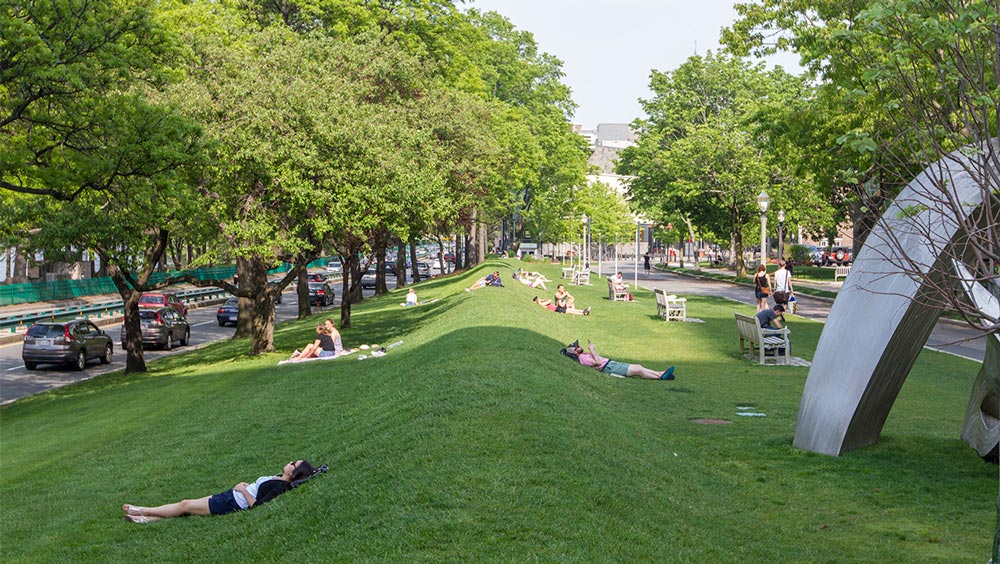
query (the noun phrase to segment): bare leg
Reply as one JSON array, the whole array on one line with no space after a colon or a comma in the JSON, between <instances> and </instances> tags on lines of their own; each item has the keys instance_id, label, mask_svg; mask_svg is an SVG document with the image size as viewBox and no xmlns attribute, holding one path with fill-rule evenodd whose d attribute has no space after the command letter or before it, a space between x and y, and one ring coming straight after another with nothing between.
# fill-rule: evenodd
<instances>
[{"instance_id":1,"label":"bare leg","mask_svg":"<svg viewBox=\"0 0 1000 564\"><path fill-rule=\"evenodd\" d=\"M310 343L304 348L302 352L297 358L302 359L312 358L318 354L317 347L314 343Z\"/></svg>"},{"instance_id":2,"label":"bare leg","mask_svg":"<svg viewBox=\"0 0 1000 564\"><path fill-rule=\"evenodd\" d=\"M145 507L130 505L126 504L123 508L128 516L133 517L145 517L147 521L153 521L165 518L179 517L185 515L210 515L210 511L208 501L211 496L195 499L189 499L174 503L153 507Z\"/></svg>"},{"instance_id":3,"label":"bare leg","mask_svg":"<svg viewBox=\"0 0 1000 564\"><path fill-rule=\"evenodd\" d=\"M637 364L631 364L628 366L627 375L630 377L636 377L644 379L650 379L657 380L661 379L662 372L657 372Z\"/></svg>"}]
</instances>

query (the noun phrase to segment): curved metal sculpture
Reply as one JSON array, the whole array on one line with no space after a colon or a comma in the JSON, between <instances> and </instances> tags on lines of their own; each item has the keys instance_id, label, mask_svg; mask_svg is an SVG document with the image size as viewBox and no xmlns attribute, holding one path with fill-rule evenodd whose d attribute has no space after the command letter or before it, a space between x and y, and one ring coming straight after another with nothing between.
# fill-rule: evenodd
<instances>
[{"instance_id":1,"label":"curved metal sculpture","mask_svg":"<svg viewBox=\"0 0 1000 564\"><path fill-rule=\"evenodd\" d=\"M896 397L938 318L941 310L930 306L932 288L946 286L947 252L962 233L955 209L966 210L970 216L983 202L982 178L974 178L971 171L982 170L978 157L957 151L924 170L898 196L867 239L833 305L816 352L801 400L793 444L800 449L835 455L875 443ZM995 352L987 356L997 365ZM1000 378L994 370L993 379Z\"/></svg>"},{"instance_id":2,"label":"curved metal sculpture","mask_svg":"<svg viewBox=\"0 0 1000 564\"><path fill-rule=\"evenodd\" d=\"M994 335L987 341L984 363L974 383L967 408L961 436L964 441L975 449L980 456L993 462L1000 462L1000 335ZM966 282L965 289L973 304L981 310L994 318L1000 317L1000 300L980 285ZM966 281L971 280L971 275L962 264L957 263L953 266L960 275L959 278Z\"/></svg>"}]
</instances>

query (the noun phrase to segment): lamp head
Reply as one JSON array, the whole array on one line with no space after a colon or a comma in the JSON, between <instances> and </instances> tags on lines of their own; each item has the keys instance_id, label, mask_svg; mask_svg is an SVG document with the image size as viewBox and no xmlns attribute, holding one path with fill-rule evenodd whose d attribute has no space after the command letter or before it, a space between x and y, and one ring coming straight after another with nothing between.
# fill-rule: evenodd
<instances>
[{"instance_id":1,"label":"lamp head","mask_svg":"<svg viewBox=\"0 0 1000 564\"><path fill-rule=\"evenodd\" d=\"M779 210L777 217L779 223L783 223L785 220L785 214L783 210Z\"/></svg>"},{"instance_id":2,"label":"lamp head","mask_svg":"<svg viewBox=\"0 0 1000 564\"><path fill-rule=\"evenodd\" d=\"M758 195L757 200L758 206L762 214L766 214L770 203L770 198L766 192L767 191L762 190L762 192Z\"/></svg>"}]
</instances>

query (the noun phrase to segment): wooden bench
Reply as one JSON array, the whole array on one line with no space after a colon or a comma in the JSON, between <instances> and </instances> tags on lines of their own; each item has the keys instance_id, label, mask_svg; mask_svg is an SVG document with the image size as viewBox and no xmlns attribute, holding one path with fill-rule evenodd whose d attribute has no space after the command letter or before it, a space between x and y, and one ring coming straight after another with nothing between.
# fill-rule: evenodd
<instances>
[{"instance_id":1,"label":"wooden bench","mask_svg":"<svg viewBox=\"0 0 1000 564\"><path fill-rule=\"evenodd\" d=\"M571 279L575 272L575 268L571 267L567 268L562 268L561 279Z\"/></svg>"},{"instance_id":2,"label":"wooden bench","mask_svg":"<svg viewBox=\"0 0 1000 564\"><path fill-rule=\"evenodd\" d=\"M840 278L846 278L849 274L851 270L851 265L845 265L843 266L836 266L835 275L835 283Z\"/></svg>"},{"instance_id":3,"label":"wooden bench","mask_svg":"<svg viewBox=\"0 0 1000 564\"><path fill-rule=\"evenodd\" d=\"M614 301L628 301L628 290L624 289L616 290L612 277L608 277L607 280L609 295L609 300Z\"/></svg>"},{"instance_id":4,"label":"wooden bench","mask_svg":"<svg viewBox=\"0 0 1000 564\"><path fill-rule=\"evenodd\" d=\"M741 354L748 354L751 358L758 356L760 365L765 365L770 361L774 364L790 364L790 352L789 329L786 327L782 329L771 329L761 328L756 316L749 316L734 312L735 319L739 333ZM779 348L783 350L779 356Z\"/></svg>"},{"instance_id":5,"label":"wooden bench","mask_svg":"<svg viewBox=\"0 0 1000 564\"><path fill-rule=\"evenodd\" d=\"M679 298L675 295L667 295L663 289L655 289L654 292L657 304L659 318L665 321L672 321L670 320L682 321L686 321L686 298Z\"/></svg>"},{"instance_id":6,"label":"wooden bench","mask_svg":"<svg viewBox=\"0 0 1000 564\"><path fill-rule=\"evenodd\" d=\"M574 284L579 285L591 285L590 280L590 270L582 270L574 272L573 278Z\"/></svg>"}]
</instances>

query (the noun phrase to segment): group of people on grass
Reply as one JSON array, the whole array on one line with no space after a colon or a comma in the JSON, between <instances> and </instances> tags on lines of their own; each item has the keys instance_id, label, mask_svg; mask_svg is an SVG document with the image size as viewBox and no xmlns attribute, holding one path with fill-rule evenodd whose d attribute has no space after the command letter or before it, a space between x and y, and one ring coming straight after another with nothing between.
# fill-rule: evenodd
<instances>
[{"instance_id":1,"label":"group of people on grass","mask_svg":"<svg viewBox=\"0 0 1000 564\"><path fill-rule=\"evenodd\" d=\"M314 475L317 471L307 460L296 460L285 465L280 475L262 476L252 483L242 482L219 494L152 507L124 504L125 520L143 524L163 519L187 515L220 515L256 507L291 489L293 484ZM639 364L631 364L604 357L597 352L593 342L585 350L577 341L559 351L583 365L615 377L630 377L652 380L675 380L675 366L671 365L664 371L654 370ZM343 352L342 338L332 319L327 320L316 327L317 339L292 355L291 360L335 356ZM758 309L757 318L764 328L781 328L786 301L776 303L773 308L767 308L767 297L772 286L762 264L754 278ZM533 297L534 303L551 311L582 315L588 315L591 308L575 309L575 299L565 288L563 284L559 284L552 300ZM789 297L792 293L791 276L782 260L779 269L775 274L774 292L782 291ZM501 286L499 272L494 271L465 290L470 291L487 286ZM540 273L525 273L519 269L513 277L533 287L538 287L533 283L548 281ZM417 305L416 293L410 288L403 305ZM620 283L626 288L619 272L615 284Z\"/></svg>"},{"instance_id":2,"label":"group of people on grass","mask_svg":"<svg viewBox=\"0 0 1000 564\"><path fill-rule=\"evenodd\" d=\"M292 361L314 358L321 358L334 357L343 353L344 349L341 335L336 328L333 319L327 319L324 323L317 325L316 330L317 335L314 341L308 344L301 350L295 350L288 360Z\"/></svg>"}]
</instances>

